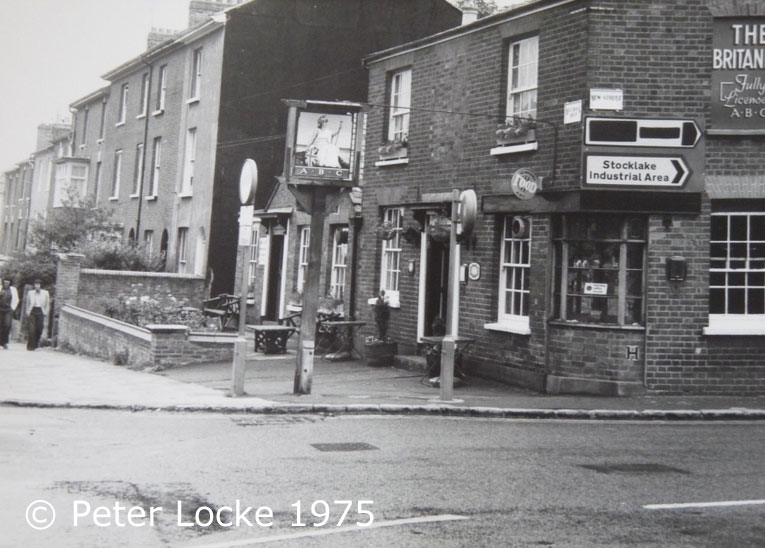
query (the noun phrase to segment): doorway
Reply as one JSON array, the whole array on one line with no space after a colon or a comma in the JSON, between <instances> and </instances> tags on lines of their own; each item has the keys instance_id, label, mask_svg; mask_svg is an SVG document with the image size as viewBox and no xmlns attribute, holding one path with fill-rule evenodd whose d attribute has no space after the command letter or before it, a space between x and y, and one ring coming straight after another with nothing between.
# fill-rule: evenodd
<instances>
[{"instance_id":1,"label":"doorway","mask_svg":"<svg viewBox=\"0 0 765 548\"><path fill-rule=\"evenodd\" d=\"M448 296L449 242L439 242L431 236L427 236L427 246L424 276L426 280L424 298L424 319L423 332L424 336L443 335L443 333L434 333L433 325L436 318L440 318L445 324L447 314Z\"/></svg>"},{"instance_id":2,"label":"doorway","mask_svg":"<svg viewBox=\"0 0 765 548\"><path fill-rule=\"evenodd\" d=\"M265 314L264 319L271 321L278 320L280 313L280 303L283 269L283 262L284 234L273 234L273 230L270 239L268 267Z\"/></svg>"}]
</instances>

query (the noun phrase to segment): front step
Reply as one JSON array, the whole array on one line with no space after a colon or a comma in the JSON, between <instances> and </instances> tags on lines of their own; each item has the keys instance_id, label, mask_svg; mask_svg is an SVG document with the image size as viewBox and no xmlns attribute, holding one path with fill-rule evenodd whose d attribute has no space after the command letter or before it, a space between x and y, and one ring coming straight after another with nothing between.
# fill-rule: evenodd
<instances>
[{"instance_id":1,"label":"front step","mask_svg":"<svg viewBox=\"0 0 765 548\"><path fill-rule=\"evenodd\" d=\"M409 355L396 355L394 358L394 365L396 368L423 373L427 370L427 362L425 356Z\"/></svg>"}]
</instances>

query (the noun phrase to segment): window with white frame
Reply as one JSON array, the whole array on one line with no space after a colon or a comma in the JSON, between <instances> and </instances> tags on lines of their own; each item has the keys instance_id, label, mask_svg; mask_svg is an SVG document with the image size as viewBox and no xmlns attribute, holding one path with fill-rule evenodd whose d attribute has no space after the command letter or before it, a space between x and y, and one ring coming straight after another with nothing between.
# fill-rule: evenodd
<instances>
[{"instance_id":1,"label":"window with white frame","mask_svg":"<svg viewBox=\"0 0 765 548\"><path fill-rule=\"evenodd\" d=\"M116 150L114 158L114 166L112 182L112 186L110 198L113 199L117 199L119 195L120 180L121 176L122 162L122 150Z\"/></svg>"},{"instance_id":2,"label":"window with white frame","mask_svg":"<svg viewBox=\"0 0 765 548\"><path fill-rule=\"evenodd\" d=\"M200 91L202 71L202 48L198 48L193 51L192 62L191 84L190 86L189 99L199 99L200 95Z\"/></svg>"},{"instance_id":3,"label":"window with white frame","mask_svg":"<svg viewBox=\"0 0 765 548\"><path fill-rule=\"evenodd\" d=\"M765 335L765 212L748 211L714 211L711 218L710 259L709 282L710 286L709 307L709 316L710 328L727 328L730 333L746 333L753 328Z\"/></svg>"},{"instance_id":4,"label":"window with white frame","mask_svg":"<svg viewBox=\"0 0 765 548\"><path fill-rule=\"evenodd\" d=\"M139 110L138 117L146 116L148 110L149 88L149 73L144 73L142 77L141 94L141 102Z\"/></svg>"},{"instance_id":5,"label":"window with white frame","mask_svg":"<svg viewBox=\"0 0 765 548\"><path fill-rule=\"evenodd\" d=\"M500 326L515 328L525 333L529 328L531 227L530 218L522 215L508 215L504 217L500 249L499 298L497 322Z\"/></svg>"},{"instance_id":6,"label":"window with white frame","mask_svg":"<svg viewBox=\"0 0 765 548\"><path fill-rule=\"evenodd\" d=\"M254 223L252 227L249 249L250 253L249 257L248 286L250 292L254 290L254 286L257 273L258 257L259 250L258 248L260 223Z\"/></svg>"},{"instance_id":7,"label":"window with white frame","mask_svg":"<svg viewBox=\"0 0 765 548\"><path fill-rule=\"evenodd\" d=\"M389 103L390 107L388 125L388 140L393 141L406 142L408 139L410 110L411 104L411 81L412 73L411 69L405 69L392 74L390 84L390 94Z\"/></svg>"},{"instance_id":8,"label":"window with white frame","mask_svg":"<svg viewBox=\"0 0 765 548\"><path fill-rule=\"evenodd\" d=\"M161 164L161 155L162 141L161 137L157 137L153 140L152 161L152 167L150 191L147 198L156 198L158 194L159 180Z\"/></svg>"},{"instance_id":9,"label":"window with white frame","mask_svg":"<svg viewBox=\"0 0 765 548\"><path fill-rule=\"evenodd\" d=\"M64 201L68 198L84 198L87 190L87 181L88 169L87 165L78 164L67 162L61 162L56 165L52 207L56 208L64 206Z\"/></svg>"},{"instance_id":10,"label":"window with white frame","mask_svg":"<svg viewBox=\"0 0 765 548\"><path fill-rule=\"evenodd\" d=\"M349 229L345 226L339 226L334 228L332 238L332 260L330 282L330 294L336 299L342 300L344 296L344 291L346 279L347 263L348 235Z\"/></svg>"},{"instance_id":11,"label":"window with white frame","mask_svg":"<svg viewBox=\"0 0 765 548\"><path fill-rule=\"evenodd\" d=\"M86 144L87 131L89 122L89 107L86 106L84 110L83 119L82 130L80 142L80 145L83 146Z\"/></svg>"},{"instance_id":12,"label":"window with white frame","mask_svg":"<svg viewBox=\"0 0 765 548\"><path fill-rule=\"evenodd\" d=\"M188 231L188 227L178 227L178 236L176 253L177 259L177 267L176 269L178 273L186 273L187 263Z\"/></svg>"},{"instance_id":13,"label":"window with white frame","mask_svg":"<svg viewBox=\"0 0 765 548\"><path fill-rule=\"evenodd\" d=\"M167 65L162 65L159 69L159 74L157 82L157 86L156 113L160 113L164 111L165 105L166 94L167 72Z\"/></svg>"},{"instance_id":14,"label":"window with white frame","mask_svg":"<svg viewBox=\"0 0 765 548\"><path fill-rule=\"evenodd\" d=\"M521 121L525 119L536 119L537 103L538 46L538 37L535 36L514 42L509 45L508 83L507 87L508 93L506 109L506 115L509 121L516 117Z\"/></svg>"},{"instance_id":15,"label":"window with white frame","mask_svg":"<svg viewBox=\"0 0 765 548\"><path fill-rule=\"evenodd\" d=\"M97 205L100 198L102 173L102 162L98 161L96 164L95 179L95 202Z\"/></svg>"},{"instance_id":16,"label":"window with white frame","mask_svg":"<svg viewBox=\"0 0 765 548\"><path fill-rule=\"evenodd\" d=\"M119 113L118 120L117 124L124 124L126 119L127 106L128 100L128 84L126 83L121 85L121 95Z\"/></svg>"},{"instance_id":17,"label":"window with white frame","mask_svg":"<svg viewBox=\"0 0 765 548\"><path fill-rule=\"evenodd\" d=\"M184 158L184 169L181 190L181 195L191 195L194 177L194 173L196 150L196 144L197 128L188 128L186 136Z\"/></svg>"},{"instance_id":18,"label":"window with white frame","mask_svg":"<svg viewBox=\"0 0 765 548\"><path fill-rule=\"evenodd\" d=\"M310 238L310 227L305 226L300 228L299 248L298 259L298 268L296 288L297 292L302 292L305 284L308 266Z\"/></svg>"},{"instance_id":19,"label":"window with white frame","mask_svg":"<svg viewBox=\"0 0 765 548\"><path fill-rule=\"evenodd\" d=\"M153 246L154 230L145 230L144 235L144 244L146 255L151 258L153 251Z\"/></svg>"},{"instance_id":20,"label":"window with white frame","mask_svg":"<svg viewBox=\"0 0 765 548\"><path fill-rule=\"evenodd\" d=\"M400 270L401 250L401 234L403 218L403 210L400 208L390 208L385 210L383 217L383 222L390 225L393 229L391 238L382 241L382 251L381 288L392 303L398 303Z\"/></svg>"},{"instance_id":21,"label":"window with white frame","mask_svg":"<svg viewBox=\"0 0 765 548\"><path fill-rule=\"evenodd\" d=\"M99 131L99 135L98 139L103 140L105 132L106 109L107 105L106 99L103 98L101 108L101 117Z\"/></svg>"},{"instance_id":22,"label":"window with white frame","mask_svg":"<svg viewBox=\"0 0 765 548\"><path fill-rule=\"evenodd\" d=\"M135 168L131 196L135 197L140 195L143 177L144 151L144 147L143 143L138 143L136 147Z\"/></svg>"},{"instance_id":23,"label":"window with white frame","mask_svg":"<svg viewBox=\"0 0 765 548\"><path fill-rule=\"evenodd\" d=\"M555 219L553 224L555 304L555 317L561 320L618 326L644 326L645 276L645 261L647 238L647 223L645 217L596 214L567 214Z\"/></svg>"}]
</instances>

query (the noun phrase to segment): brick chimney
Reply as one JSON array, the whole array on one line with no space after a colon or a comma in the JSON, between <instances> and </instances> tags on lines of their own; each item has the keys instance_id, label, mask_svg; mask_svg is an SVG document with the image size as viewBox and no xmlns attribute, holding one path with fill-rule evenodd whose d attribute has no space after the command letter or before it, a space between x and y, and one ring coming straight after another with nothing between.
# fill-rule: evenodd
<instances>
[{"instance_id":1,"label":"brick chimney","mask_svg":"<svg viewBox=\"0 0 765 548\"><path fill-rule=\"evenodd\" d=\"M41 124L37 126L37 138L35 151L43 150L49 147L55 142L69 134L72 131L71 122L65 122L63 123Z\"/></svg>"},{"instance_id":2,"label":"brick chimney","mask_svg":"<svg viewBox=\"0 0 765 548\"><path fill-rule=\"evenodd\" d=\"M231 7L249 0L191 0L189 4L189 28L203 21L208 20L210 16Z\"/></svg>"},{"instance_id":3,"label":"brick chimney","mask_svg":"<svg viewBox=\"0 0 765 548\"><path fill-rule=\"evenodd\" d=\"M173 38L179 31L172 29L160 28L156 28L152 27L147 37L147 49L152 49L158 45L168 40Z\"/></svg>"}]
</instances>

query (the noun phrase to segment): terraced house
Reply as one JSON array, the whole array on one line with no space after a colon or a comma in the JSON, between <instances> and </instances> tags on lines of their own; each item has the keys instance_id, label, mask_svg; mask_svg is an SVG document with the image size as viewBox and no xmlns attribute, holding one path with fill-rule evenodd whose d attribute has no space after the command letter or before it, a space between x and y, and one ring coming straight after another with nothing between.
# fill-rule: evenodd
<instances>
[{"instance_id":1,"label":"terraced house","mask_svg":"<svg viewBox=\"0 0 765 548\"><path fill-rule=\"evenodd\" d=\"M477 373L554 393L580 392L600 394L669 393L764 393L765 387L765 113L763 108L765 6L761 2L742 0L537 0L471 24L367 56L370 82L362 236L360 291L369 298L382 289L390 296L394 334L405 354L421 351L423 338L434 333L434 320L446 318L449 280L460 275L458 333L473 343L463 348L464 367ZM449 270L448 228L453 193L474 190L478 212L472 236L460 240L456 269ZM392 225L396 230L380 239L378 227Z\"/></svg>"}]
</instances>

